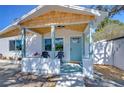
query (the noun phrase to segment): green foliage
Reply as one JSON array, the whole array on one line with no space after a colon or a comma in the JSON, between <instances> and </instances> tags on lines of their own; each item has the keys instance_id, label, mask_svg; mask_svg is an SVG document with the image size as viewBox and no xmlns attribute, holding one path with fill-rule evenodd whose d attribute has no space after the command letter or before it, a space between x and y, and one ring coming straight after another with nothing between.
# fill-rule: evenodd
<instances>
[{"instance_id":1,"label":"green foliage","mask_svg":"<svg viewBox=\"0 0 124 93\"><path fill-rule=\"evenodd\" d=\"M110 19L115 15L118 14L123 11L124 11L124 5L89 5L91 6L87 6L85 7L92 8L98 10L104 11L108 12L108 17L103 20L98 26L96 30L96 33L93 34L93 38L95 42L96 41L106 39L111 40L109 39L116 38L122 36L124 36L124 23L122 23L118 20L114 20Z\"/></svg>"},{"instance_id":2,"label":"green foliage","mask_svg":"<svg viewBox=\"0 0 124 93\"><path fill-rule=\"evenodd\" d=\"M108 23L102 27L98 30L97 31L97 32L93 34L93 37L94 41L105 40L109 40L120 37L124 36L124 24L119 22L120 21L114 20L115 21L111 20L111 23Z\"/></svg>"},{"instance_id":3,"label":"green foliage","mask_svg":"<svg viewBox=\"0 0 124 93\"><path fill-rule=\"evenodd\" d=\"M104 31L104 29L103 31L104 27L110 24L113 24L124 25L124 23L123 23L118 20L113 20L109 18L105 18L98 26L97 30L96 31L96 32L100 32Z\"/></svg>"},{"instance_id":4,"label":"green foliage","mask_svg":"<svg viewBox=\"0 0 124 93\"><path fill-rule=\"evenodd\" d=\"M56 51L63 51L63 45L59 44L56 44Z\"/></svg>"}]
</instances>

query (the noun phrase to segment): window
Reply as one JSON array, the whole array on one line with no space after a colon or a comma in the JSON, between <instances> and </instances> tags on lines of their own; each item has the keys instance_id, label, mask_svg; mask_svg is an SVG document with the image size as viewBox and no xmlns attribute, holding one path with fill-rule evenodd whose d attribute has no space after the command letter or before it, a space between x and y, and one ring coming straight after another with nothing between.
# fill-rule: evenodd
<instances>
[{"instance_id":1,"label":"window","mask_svg":"<svg viewBox=\"0 0 124 93\"><path fill-rule=\"evenodd\" d=\"M21 40L16 40L15 42L15 46L16 50L21 50L22 48L21 44Z\"/></svg>"},{"instance_id":2,"label":"window","mask_svg":"<svg viewBox=\"0 0 124 93\"><path fill-rule=\"evenodd\" d=\"M9 43L9 49L10 51L21 50L22 46L21 45L21 40L10 40Z\"/></svg>"},{"instance_id":3,"label":"window","mask_svg":"<svg viewBox=\"0 0 124 93\"><path fill-rule=\"evenodd\" d=\"M9 50L11 51L15 50L15 40L10 40L9 43Z\"/></svg>"},{"instance_id":4,"label":"window","mask_svg":"<svg viewBox=\"0 0 124 93\"><path fill-rule=\"evenodd\" d=\"M58 51L63 51L63 38L56 38L55 43L55 50ZM45 39L45 50L47 51L51 51L52 47L51 43L52 45L51 39Z\"/></svg>"},{"instance_id":5,"label":"window","mask_svg":"<svg viewBox=\"0 0 124 93\"><path fill-rule=\"evenodd\" d=\"M56 51L63 51L63 38L56 38L55 43L55 47Z\"/></svg>"},{"instance_id":6,"label":"window","mask_svg":"<svg viewBox=\"0 0 124 93\"><path fill-rule=\"evenodd\" d=\"M47 51L51 51L51 46L52 48L51 43L51 39L45 39L45 50Z\"/></svg>"}]
</instances>

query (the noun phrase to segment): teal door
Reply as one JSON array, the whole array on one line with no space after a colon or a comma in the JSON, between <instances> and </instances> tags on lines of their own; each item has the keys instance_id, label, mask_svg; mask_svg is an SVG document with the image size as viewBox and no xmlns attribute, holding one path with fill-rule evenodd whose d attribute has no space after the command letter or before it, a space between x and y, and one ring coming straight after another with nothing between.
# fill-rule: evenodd
<instances>
[{"instance_id":1,"label":"teal door","mask_svg":"<svg viewBox=\"0 0 124 93\"><path fill-rule=\"evenodd\" d=\"M71 37L70 40L70 60L73 61L81 61L82 59L82 41L81 37Z\"/></svg>"}]
</instances>

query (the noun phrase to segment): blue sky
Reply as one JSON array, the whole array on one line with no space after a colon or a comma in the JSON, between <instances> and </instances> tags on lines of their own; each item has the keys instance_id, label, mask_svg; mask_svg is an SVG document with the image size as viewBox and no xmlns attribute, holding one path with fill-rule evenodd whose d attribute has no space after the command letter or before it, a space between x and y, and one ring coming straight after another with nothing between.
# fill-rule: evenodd
<instances>
[{"instance_id":1,"label":"blue sky","mask_svg":"<svg viewBox=\"0 0 124 93\"><path fill-rule=\"evenodd\" d=\"M19 18L30 11L31 10L36 7L38 6L35 5L22 5L20 6L16 5L18 6L12 5L2 5L4 6L0 5L0 30L1 30L13 22L14 22L15 19ZM119 20L124 23L124 12L121 12L121 13L114 16L113 19Z\"/></svg>"},{"instance_id":2,"label":"blue sky","mask_svg":"<svg viewBox=\"0 0 124 93\"><path fill-rule=\"evenodd\" d=\"M124 23L124 11L122 12L121 12L113 17L112 19L119 20L119 21Z\"/></svg>"},{"instance_id":3,"label":"blue sky","mask_svg":"<svg viewBox=\"0 0 124 93\"><path fill-rule=\"evenodd\" d=\"M0 5L0 30L4 28L13 22L14 22L15 19L19 18L30 11L34 8L38 6L34 5L26 5L28 6L24 5L19 5L21 6L17 5L18 6L14 5L2 5L4 6Z\"/></svg>"}]
</instances>

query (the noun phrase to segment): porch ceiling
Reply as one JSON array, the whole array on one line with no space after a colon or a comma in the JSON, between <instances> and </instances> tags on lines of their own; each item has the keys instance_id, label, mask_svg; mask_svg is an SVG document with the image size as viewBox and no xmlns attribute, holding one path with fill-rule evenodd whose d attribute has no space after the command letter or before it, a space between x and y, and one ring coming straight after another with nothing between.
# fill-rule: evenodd
<instances>
[{"instance_id":1,"label":"porch ceiling","mask_svg":"<svg viewBox=\"0 0 124 93\"><path fill-rule=\"evenodd\" d=\"M0 38L10 37L20 35L20 31L19 28L15 28L15 29L5 32L0 34Z\"/></svg>"},{"instance_id":2,"label":"porch ceiling","mask_svg":"<svg viewBox=\"0 0 124 93\"><path fill-rule=\"evenodd\" d=\"M36 28L49 26L53 24L59 25L70 24L76 24L83 23L87 23L95 18L95 16L93 15L79 14L65 12L59 11L51 11L49 12L48 12L44 14L37 17L31 19L24 22L20 23L21 26L29 28Z\"/></svg>"},{"instance_id":3,"label":"porch ceiling","mask_svg":"<svg viewBox=\"0 0 124 93\"><path fill-rule=\"evenodd\" d=\"M82 32L84 31L87 25L87 23L83 24L79 24L71 25L66 25L62 27L56 27L56 31L63 29L75 31ZM31 28L29 29L37 33L41 34L45 34L51 31L51 28L49 27L46 27L42 28Z\"/></svg>"},{"instance_id":4,"label":"porch ceiling","mask_svg":"<svg viewBox=\"0 0 124 93\"><path fill-rule=\"evenodd\" d=\"M77 24L69 25L65 25L65 26L61 28L62 27L56 27L56 31L61 30L62 29L75 31L82 32L84 31L88 24L86 23L84 24ZM19 28L15 28L15 29L8 31L4 33L2 33L0 34L0 38L10 37L15 36L21 35L21 32ZM37 33L41 34L45 34L51 31L51 28L49 27L44 27L40 28L32 28L28 29L30 30ZM30 34L30 32L27 32L27 34Z\"/></svg>"},{"instance_id":5,"label":"porch ceiling","mask_svg":"<svg viewBox=\"0 0 124 93\"><path fill-rule=\"evenodd\" d=\"M17 36L21 35L21 32L19 28L15 28L15 29L7 31L3 33L0 33L0 38L4 38L8 37ZM26 32L26 34L32 34L30 32Z\"/></svg>"}]
</instances>

